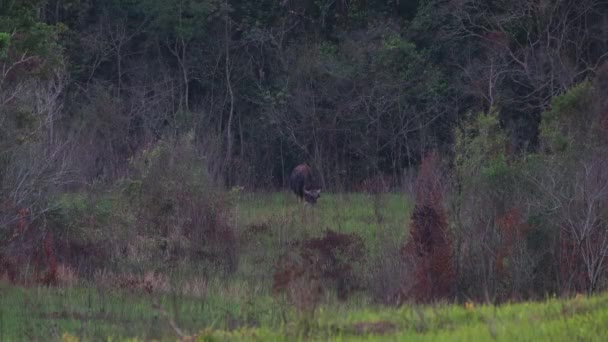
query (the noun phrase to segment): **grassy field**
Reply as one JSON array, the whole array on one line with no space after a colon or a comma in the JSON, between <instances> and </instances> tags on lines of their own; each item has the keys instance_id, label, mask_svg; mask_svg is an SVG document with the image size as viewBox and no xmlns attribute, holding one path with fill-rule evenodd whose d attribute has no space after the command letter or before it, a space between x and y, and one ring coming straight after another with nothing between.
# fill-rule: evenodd
<instances>
[{"instance_id":1,"label":"grassy field","mask_svg":"<svg viewBox=\"0 0 608 342\"><path fill-rule=\"evenodd\" d=\"M117 286L126 283L124 278L101 275L93 279L79 279L64 287L16 287L0 281L0 341L35 340L176 340L189 336L201 340L370 340L519 340L606 340L608 336L608 295L575 298L566 300L552 298L542 302L486 306L470 303L427 306L407 305L399 307L379 305L366 291L354 292L347 301L339 301L331 291L311 310L303 311L295 309L284 294L272 294L273 264L290 248L293 241L322 236L327 229L360 235L365 245L365 260L358 270L362 283L369 287L396 278L384 259L397 253L406 236L412 202L403 195L395 194L368 196L362 194L324 195L316 207L304 206L287 193L250 194L233 192L234 225L237 229L239 256L238 268L233 274L194 278L187 267L126 280L127 284L136 283L132 286Z\"/></svg>"},{"instance_id":2,"label":"grassy field","mask_svg":"<svg viewBox=\"0 0 608 342\"><path fill-rule=\"evenodd\" d=\"M394 239L402 241L406 238L409 218L413 204L409 198L401 194L386 194L379 196L369 196L361 194L330 194L324 195L316 206L305 205L296 201L291 193L265 193L263 194L244 194L236 202L236 210L237 228L242 232L253 226L266 226L272 229L272 234L276 234L279 239L284 240L302 239L320 235L328 229L344 233L354 233L362 237L369 247L374 246L378 237L390 232Z\"/></svg>"},{"instance_id":3,"label":"grassy field","mask_svg":"<svg viewBox=\"0 0 608 342\"><path fill-rule=\"evenodd\" d=\"M363 307L355 305L322 305L313 314L300 314L281 305L279 301L267 296L256 297L252 302L243 302L237 297L215 295L204 298L190 298L168 295L148 295L119 291L101 291L92 287L64 289L52 288L18 288L0 285L0 341L32 340L69 340L77 338L84 340L178 340L179 336L171 322L186 336L196 336L199 341L236 339L265 341L274 340L419 340L474 341L487 340L522 341L548 340L555 341L605 341L608 336L608 295L575 298L566 300L550 299L543 302L510 304L495 307L470 304L461 305L405 306L394 308L369 305Z\"/></svg>"}]
</instances>

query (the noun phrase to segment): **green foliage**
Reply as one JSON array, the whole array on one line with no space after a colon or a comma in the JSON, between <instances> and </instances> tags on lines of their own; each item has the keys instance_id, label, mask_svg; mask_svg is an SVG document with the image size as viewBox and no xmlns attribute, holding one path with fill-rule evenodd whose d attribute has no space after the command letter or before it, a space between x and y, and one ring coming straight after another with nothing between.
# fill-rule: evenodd
<instances>
[{"instance_id":1,"label":"green foliage","mask_svg":"<svg viewBox=\"0 0 608 342\"><path fill-rule=\"evenodd\" d=\"M151 19L151 24L159 36L164 39L181 39L187 42L195 38L199 38L205 34L205 25L212 19L221 14L219 9L223 6L223 2L219 0L189 0L169 1L155 0L142 3L143 12ZM230 8L222 8L223 11L230 11Z\"/></svg>"},{"instance_id":2,"label":"green foliage","mask_svg":"<svg viewBox=\"0 0 608 342\"><path fill-rule=\"evenodd\" d=\"M514 293L519 295L531 290L543 295L551 288L534 287L534 283L546 276L549 272L532 271L545 256L553 237L542 234L539 226L528 226L527 219L528 210L522 208L522 198L533 198L533 188L525 175L530 171L528 166L507 154L508 146L506 135L500 125L496 110L486 115L480 115L465 123L463 128L456 132L456 142L455 161L458 191L453 199L454 208L452 216L456 245L461 244L467 246L465 250L456 249L456 255L460 254L459 262L459 292L468 297L479 298L482 292L497 300L503 300ZM544 248L531 248L540 245Z\"/></svg>"},{"instance_id":3,"label":"green foliage","mask_svg":"<svg viewBox=\"0 0 608 342\"><path fill-rule=\"evenodd\" d=\"M273 0L245 0L235 3L230 4L233 10L231 17L234 20L242 22L247 27L259 29L265 27L272 27L275 22L281 18L285 10L281 3Z\"/></svg>"},{"instance_id":4,"label":"green foliage","mask_svg":"<svg viewBox=\"0 0 608 342\"><path fill-rule=\"evenodd\" d=\"M0 32L0 59L4 59L8 56L7 55L9 49L10 41L10 36L8 33L4 32Z\"/></svg>"},{"instance_id":5,"label":"green foliage","mask_svg":"<svg viewBox=\"0 0 608 342\"><path fill-rule=\"evenodd\" d=\"M54 200L52 206L54 209L53 215L56 215L57 224L66 229L81 228L77 226L82 223L89 208L89 202L87 197L83 194L73 193L75 194L63 193Z\"/></svg>"},{"instance_id":6,"label":"green foliage","mask_svg":"<svg viewBox=\"0 0 608 342\"><path fill-rule=\"evenodd\" d=\"M25 2L13 6L9 6L5 11L0 11L0 32L6 32L2 34L12 36L11 38L7 37L1 39L0 44L0 51L5 55L9 48L14 50L15 55L21 56L24 52L27 56L39 56L46 59L53 64L58 63L61 59L61 51L57 42L57 31L55 26L39 21L35 16L37 1L32 1L32 4Z\"/></svg>"},{"instance_id":7,"label":"green foliage","mask_svg":"<svg viewBox=\"0 0 608 342\"><path fill-rule=\"evenodd\" d=\"M193 134L188 134L178 139L161 141L131 160L132 173L130 178L122 182L122 192L130 202L129 209L138 219L135 223L142 237L148 240L150 246L143 248L150 252L159 248L168 257L200 258L198 267L209 270L232 271L236 266L238 250L234 246L235 241L228 199L226 194L214 181L196 150L193 139Z\"/></svg>"},{"instance_id":8,"label":"green foliage","mask_svg":"<svg viewBox=\"0 0 608 342\"><path fill-rule=\"evenodd\" d=\"M565 93L552 99L550 110L542 113L542 119L540 127L540 137L550 150L558 153L573 152L573 148L577 150L585 145L592 144L593 137L592 133L596 123L592 122L593 104L593 89L591 81L585 81L576 85Z\"/></svg>"},{"instance_id":9,"label":"green foliage","mask_svg":"<svg viewBox=\"0 0 608 342\"><path fill-rule=\"evenodd\" d=\"M491 111L488 115L480 114L466 123L462 129L457 130L455 134L456 138L455 145L456 152L455 159L456 168L461 181L467 183L475 184L479 181L478 177L483 176L493 179L500 179L504 174L508 173L508 169L505 152L507 143L505 134L501 128L499 123L497 111Z\"/></svg>"},{"instance_id":10,"label":"green foliage","mask_svg":"<svg viewBox=\"0 0 608 342\"><path fill-rule=\"evenodd\" d=\"M0 151L5 151L9 150L13 147L21 146L25 144L36 142L40 137L36 130L42 119L34 114L30 106L32 104L24 104L17 107L9 108L4 112L3 124L0 128Z\"/></svg>"},{"instance_id":11,"label":"green foliage","mask_svg":"<svg viewBox=\"0 0 608 342\"><path fill-rule=\"evenodd\" d=\"M481 170L481 174L484 178L488 179L489 183L497 187L501 185L508 184L506 183L513 178L509 177L513 174L512 166L508 165L507 160L505 155L500 155L493 159Z\"/></svg>"},{"instance_id":12,"label":"green foliage","mask_svg":"<svg viewBox=\"0 0 608 342\"><path fill-rule=\"evenodd\" d=\"M424 63L421 55L417 50L414 44L400 37L396 33L384 37L382 46L377 55L377 68L387 68L392 72L396 72L401 78L406 80L419 77L420 68Z\"/></svg>"}]
</instances>

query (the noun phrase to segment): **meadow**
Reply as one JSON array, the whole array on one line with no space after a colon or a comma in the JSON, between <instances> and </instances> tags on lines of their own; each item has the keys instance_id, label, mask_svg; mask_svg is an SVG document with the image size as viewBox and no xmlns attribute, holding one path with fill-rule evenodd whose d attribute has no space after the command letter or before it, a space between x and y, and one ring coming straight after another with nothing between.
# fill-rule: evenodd
<instances>
[{"instance_id":1,"label":"meadow","mask_svg":"<svg viewBox=\"0 0 608 342\"><path fill-rule=\"evenodd\" d=\"M127 277L101 273L91 279L73 279L55 287L16 286L0 281L0 341L35 340L229 340L289 341L296 340L493 340L605 340L608 334L605 324L608 319L608 295L580 296L568 299L548 298L544 301L487 305L472 302L452 303L387 305L380 302L382 292L400 279L398 257L400 248L407 236L407 226L413 203L405 194L324 194L315 208L299 203L288 193L248 193L233 191L232 198L234 227L238 238L239 261L237 269L229 274L207 274L199 272L196 265L184 265L159 272L145 272ZM273 291L273 276L277 263L295 247L294 242L322 237L328 230L359 236L364 244L359 261L353 268L359 286L350 291L347 299L338 299L332 283L327 285L311 305L299 305L302 297L294 296L292 291Z\"/></svg>"},{"instance_id":2,"label":"meadow","mask_svg":"<svg viewBox=\"0 0 608 342\"><path fill-rule=\"evenodd\" d=\"M608 335L605 324L608 319L608 295L588 297L579 296L571 299L548 299L542 302L529 302L496 306L471 304L439 304L431 306L405 305L399 308L357 304L325 305L319 307L313 316L305 316L282 307L276 300L268 296L258 296L243 302L238 293L245 289L215 288L216 293L203 298L191 298L169 295L148 295L119 291L103 291L93 287L64 289L54 288L18 288L1 285L0 292L2 304L0 310L0 341L34 340L61 340L66 341L89 340L128 340L132 341L189 339L203 341L226 340L289 341L298 340L390 340L481 341L485 340L524 341L548 340L555 341L604 341Z\"/></svg>"}]
</instances>

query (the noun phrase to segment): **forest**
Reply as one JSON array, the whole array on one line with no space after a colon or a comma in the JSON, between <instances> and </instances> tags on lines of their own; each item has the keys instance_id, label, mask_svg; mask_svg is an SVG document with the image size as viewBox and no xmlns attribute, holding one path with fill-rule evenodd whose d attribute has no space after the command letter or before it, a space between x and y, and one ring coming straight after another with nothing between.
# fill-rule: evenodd
<instances>
[{"instance_id":1,"label":"forest","mask_svg":"<svg viewBox=\"0 0 608 342\"><path fill-rule=\"evenodd\" d=\"M38 310L17 303L21 291L37 287L49 293L39 299L49 304L59 291L97 291L93 295L74 292L74 298L96 298L121 312L120 300L106 299L103 291L124 291L127 301L149 295L149 307L167 320L166 329L142 325L103 328L74 330L67 322L62 331L87 339L105 339L118 330L120 338L166 339L168 331L184 339L180 326L195 331L206 328L263 327L312 340L347 335L359 328L320 327L321 307L390 308L441 303L464 304L468 310L478 303L494 304L600 294L608 287L608 2L599 0L1 0L0 5L0 302L13 295L15 310ZM289 189L290 172L299 164L308 163L322 194L315 205L299 203ZM10 312L0 310L0 339L44 339L48 331L28 336L30 322L6 320ZM183 319L189 297L208 302L196 322ZM63 313L51 303L39 314L46 322ZM134 313L125 320L148 322L147 314ZM410 322L426 322L414 308ZM98 319L92 311L86 322ZM73 321L77 315L64 307Z\"/></svg>"}]
</instances>

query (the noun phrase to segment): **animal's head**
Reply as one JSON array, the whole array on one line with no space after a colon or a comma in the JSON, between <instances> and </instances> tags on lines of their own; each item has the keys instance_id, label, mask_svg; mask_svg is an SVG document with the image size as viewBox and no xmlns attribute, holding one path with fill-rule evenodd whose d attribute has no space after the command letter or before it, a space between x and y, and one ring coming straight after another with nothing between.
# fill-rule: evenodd
<instances>
[{"instance_id":1,"label":"animal's head","mask_svg":"<svg viewBox=\"0 0 608 342\"><path fill-rule=\"evenodd\" d=\"M318 198L320 197L321 193L321 189L311 189L311 190L304 188L304 197L305 201L311 204L315 204Z\"/></svg>"}]
</instances>

